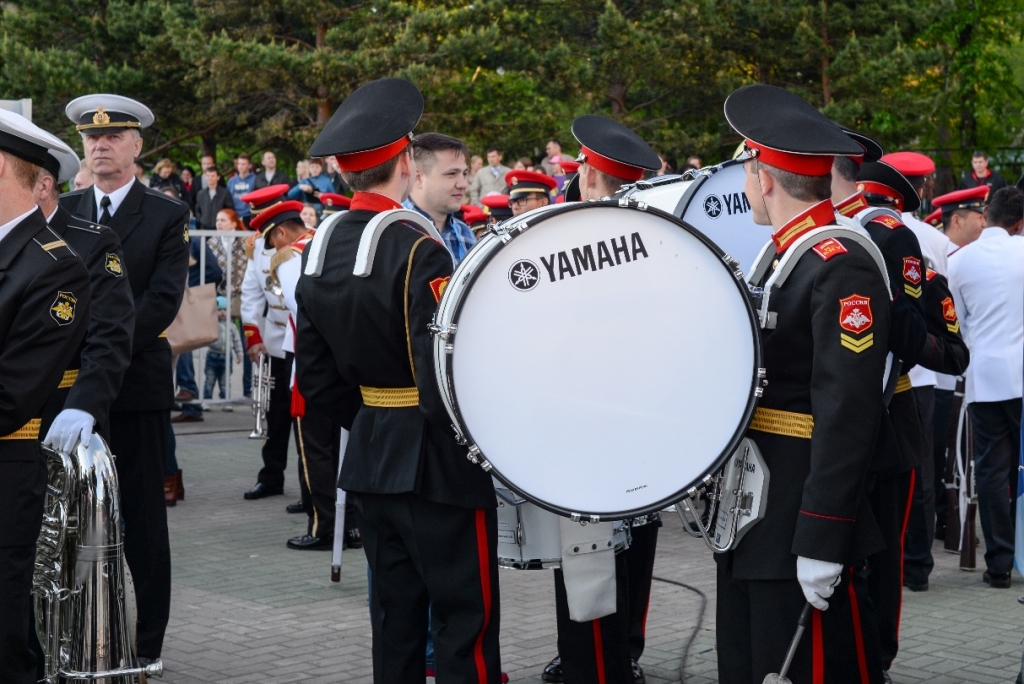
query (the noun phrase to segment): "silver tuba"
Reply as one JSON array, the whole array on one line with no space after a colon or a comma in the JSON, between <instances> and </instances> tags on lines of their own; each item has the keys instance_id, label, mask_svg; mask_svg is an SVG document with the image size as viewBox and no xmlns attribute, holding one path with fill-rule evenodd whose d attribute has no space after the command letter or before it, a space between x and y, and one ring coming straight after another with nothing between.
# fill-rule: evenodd
<instances>
[{"instance_id":1,"label":"silver tuba","mask_svg":"<svg viewBox=\"0 0 1024 684\"><path fill-rule=\"evenodd\" d=\"M33 585L36 631L45 656L45 684L81 681L127 684L139 677L162 676L163 667L160 661L140 668L136 654L136 608L134 587L123 553L118 481L112 454L104 440L94 433L89 447L80 446L70 455L42 446L47 461L48 479L42 527L37 543Z\"/></svg>"},{"instance_id":2,"label":"silver tuba","mask_svg":"<svg viewBox=\"0 0 1024 684\"><path fill-rule=\"evenodd\" d=\"M271 373L270 355L260 352L253 384L253 400L252 409L255 421L254 428L248 439L267 439L267 412L269 408L271 391L274 387L274 379Z\"/></svg>"}]
</instances>

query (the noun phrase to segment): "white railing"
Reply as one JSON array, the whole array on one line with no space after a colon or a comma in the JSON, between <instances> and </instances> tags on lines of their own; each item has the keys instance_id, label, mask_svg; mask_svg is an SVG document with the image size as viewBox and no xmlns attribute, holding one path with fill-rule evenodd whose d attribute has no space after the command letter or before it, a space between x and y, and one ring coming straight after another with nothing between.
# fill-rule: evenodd
<instances>
[{"instance_id":1,"label":"white railing","mask_svg":"<svg viewBox=\"0 0 1024 684\"><path fill-rule=\"evenodd\" d=\"M196 402L222 405L236 402L244 396L243 392L242 371L245 362L246 344L243 331L239 330L242 343L243 357L242 363L238 364L239 370L233 373L234 359L230 339L226 341L224 354L225 358L225 399L203 399L206 375L205 365L208 348L204 347L193 351L193 362L197 391ZM222 272L227 306L227 317L232 326L236 326L231 317L232 300L234 293L233 281L235 276L233 255L236 240L245 240L254 234L250 231L227 231L198 229L189 231L190 237L200 237L199 263L200 285L205 284L207 254L206 247L210 238L226 238L230 240ZM245 278L243 270L240 278ZM234 376L237 372L237 384Z\"/></svg>"}]
</instances>

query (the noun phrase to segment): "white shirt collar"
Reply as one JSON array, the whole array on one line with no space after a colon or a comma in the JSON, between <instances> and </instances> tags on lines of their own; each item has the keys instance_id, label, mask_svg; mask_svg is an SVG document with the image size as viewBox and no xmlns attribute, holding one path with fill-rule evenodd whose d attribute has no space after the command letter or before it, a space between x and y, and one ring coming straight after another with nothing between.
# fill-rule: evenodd
<instances>
[{"instance_id":1,"label":"white shirt collar","mask_svg":"<svg viewBox=\"0 0 1024 684\"><path fill-rule=\"evenodd\" d=\"M978 239L986 239L994 237L1009 237L1008 231L1004 228L1000 226L985 227Z\"/></svg>"},{"instance_id":2,"label":"white shirt collar","mask_svg":"<svg viewBox=\"0 0 1024 684\"><path fill-rule=\"evenodd\" d=\"M52 212L46 217L46 221L49 225L57 212L59 208L59 204L54 207L54 208Z\"/></svg>"},{"instance_id":3,"label":"white shirt collar","mask_svg":"<svg viewBox=\"0 0 1024 684\"><path fill-rule=\"evenodd\" d=\"M31 210L17 217L0 227L0 242L7 237L12 230L35 211L39 208L34 206Z\"/></svg>"},{"instance_id":4,"label":"white shirt collar","mask_svg":"<svg viewBox=\"0 0 1024 684\"><path fill-rule=\"evenodd\" d=\"M103 192L95 185L93 185L95 202L97 210L96 216L97 222L102 214L101 201L104 196L109 196L110 200L109 212L112 217L115 214L121 204L136 181L134 175L130 181L120 188L108 194Z\"/></svg>"}]
</instances>

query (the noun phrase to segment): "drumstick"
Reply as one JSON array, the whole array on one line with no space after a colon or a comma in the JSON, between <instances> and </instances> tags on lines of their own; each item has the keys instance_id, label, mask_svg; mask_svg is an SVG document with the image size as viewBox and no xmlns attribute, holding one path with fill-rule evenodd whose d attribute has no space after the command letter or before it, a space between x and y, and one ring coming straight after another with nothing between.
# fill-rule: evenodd
<instances>
[{"instance_id":1,"label":"drumstick","mask_svg":"<svg viewBox=\"0 0 1024 684\"><path fill-rule=\"evenodd\" d=\"M774 673L766 675L763 684L792 684L791 680L786 677L803 633L810 620L812 607L810 603L805 603L804 607L798 620L798 625L779 674Z\"/></svg>"},{"instance_id":2,"label":"drumstick","mask_svg":"<svg viewBox=\"0 0 1024 684\"><path fill-rule=\"evenodd\" d=\"M340 578L342 563L342 555L345 533L345 520L346 492L340 488L336 489L336 515L334 529L334 537L332 559L331 582L340 582ZM349 435L347 430L341 428L338 474L339 479Z\"/></svg>"}]
</instances>

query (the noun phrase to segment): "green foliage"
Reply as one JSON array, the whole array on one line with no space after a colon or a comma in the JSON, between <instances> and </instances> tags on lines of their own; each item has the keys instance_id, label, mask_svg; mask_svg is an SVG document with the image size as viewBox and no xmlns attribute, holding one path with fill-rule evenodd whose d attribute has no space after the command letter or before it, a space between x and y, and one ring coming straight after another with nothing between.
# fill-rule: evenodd
<instances>
[{"instance_id":1,"label":"green foliage","mask_svg":"<svg viewBox=\"0 0 1024 684\"><path fill-rule=\"evenodd\" d=\"M569 124L580 113L601 113L626 123L671 158L697 154L712 162L730 155L738 140L722 117L722 104L729 91L746 83L767 81L798 93L837 120L877 137L886 147L937 150L940 161L962 167L971 149L1022 144L1024 0L521 0L82 0L5 2L0 13L0 83L6 98L33 97L36 122L77 144L76 135L62 114L67 101L86 92L109 91L137 98L153 108L158 120L148 133L144 154L195 162L202 148L218 150L221 158L271 147L288 163L302 156L336 105L361 84L384 75L410 78L424 91L427 109L419 130L437 130L460 136L477 152L494 143L506 151L506 160L526 154L537 158L551 136L570 143Z\"/></svg>"}]
</instances>

